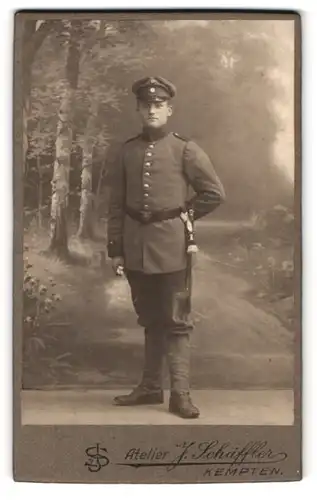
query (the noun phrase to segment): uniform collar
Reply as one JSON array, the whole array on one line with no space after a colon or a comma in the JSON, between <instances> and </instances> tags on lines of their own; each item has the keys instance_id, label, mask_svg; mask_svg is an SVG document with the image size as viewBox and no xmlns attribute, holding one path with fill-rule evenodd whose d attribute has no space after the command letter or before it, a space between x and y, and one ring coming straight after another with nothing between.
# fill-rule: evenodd
<instances>
[{"instance_id":1,"label":"uniform collar","mask_svg":"<svg viewBox=\"0 0 317 500\"><path fill-rule=\"evenodd\" d=\"M167 135L168 135L169 131L168 131L166 126L164 126L158 129L152 128L148 128L144 127L142 132L141 135L142 139L146 141L153 142L157 140L161 139Z\"/></svg>"}]
</instances>

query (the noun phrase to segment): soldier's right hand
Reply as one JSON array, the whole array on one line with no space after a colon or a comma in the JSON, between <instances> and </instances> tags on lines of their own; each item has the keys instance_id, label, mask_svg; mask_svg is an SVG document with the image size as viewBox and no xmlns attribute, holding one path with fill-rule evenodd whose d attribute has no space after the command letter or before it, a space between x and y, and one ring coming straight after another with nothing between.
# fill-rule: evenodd
<instances>
[{"instance_id":1,"label":"soldier's right hand","mask_svg":"<svg viewBox=\"0 0 317 500\"><path fill-rule=\"evenodd\" d=\"M123 257L115 257L113 258L112 259L112 268L116 275L121 276L123 275L124 271L124 261Z\"/></svg>"}]
</instances>

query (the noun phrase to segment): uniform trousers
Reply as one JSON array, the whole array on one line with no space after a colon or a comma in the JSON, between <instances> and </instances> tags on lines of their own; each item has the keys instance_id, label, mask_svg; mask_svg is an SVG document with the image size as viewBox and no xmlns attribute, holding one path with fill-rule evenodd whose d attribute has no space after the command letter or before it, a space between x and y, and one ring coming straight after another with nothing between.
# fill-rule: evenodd
<instances>
[{"instance_id":1,"label":"uniform trousers","mask_svg":"<svg viewBox=\"0 0 317 500\"><path fill-rule=\"evenodd\" d=\"M157 274L147 274L137 271L126 271L127 277L130 286L133 305L138 318L138 323L146 329L155 331L159 334L171 335L184 334L189 334L192 329L192 324L187 318L181 317L176 313L175 300L178 292L183 292L185 288L186 269L174 272Z\"/></svg>"},{"instance_id":2,"label":"uniform trousers","mask_svg":"<svg viewBox=\"0 0 317 500\"><path fill-rule=\"evenodd\" d=\"M145 338L144 367L141 385L145 388L151 390L162 390L162 375L164 358L166 354L171 380L171 390L178 392L189 392L189 337L193 327L191 320L185 315L178 314L178 308L176 302L177 292L184 292L186 277L186 269L175 272L158 274L147 274L137 271L125 271L130 286L133 305L140 325L144 328Z\"/></svg>"}]
</instances>

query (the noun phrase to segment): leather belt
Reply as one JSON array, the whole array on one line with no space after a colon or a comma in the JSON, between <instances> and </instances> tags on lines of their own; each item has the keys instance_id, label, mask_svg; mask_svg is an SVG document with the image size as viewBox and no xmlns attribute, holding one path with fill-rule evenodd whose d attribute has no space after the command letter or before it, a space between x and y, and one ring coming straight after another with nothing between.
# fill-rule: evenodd
<instances>
[{"instance_id":1,"label":"leather belt","mask_svg":"<svg viewBox=\"0 0 317 500\"><path fill-rule=\"evenodd\" d=\"M167 210L157 211L153 212L148 210L140 211L133 209L129 207L126 207L125 211L131 218L138 221L143 224L153 223L154 222L158 222L170 219L173 219L180 216L182 209L178 208Z\"/></svg>"}]
</instances>

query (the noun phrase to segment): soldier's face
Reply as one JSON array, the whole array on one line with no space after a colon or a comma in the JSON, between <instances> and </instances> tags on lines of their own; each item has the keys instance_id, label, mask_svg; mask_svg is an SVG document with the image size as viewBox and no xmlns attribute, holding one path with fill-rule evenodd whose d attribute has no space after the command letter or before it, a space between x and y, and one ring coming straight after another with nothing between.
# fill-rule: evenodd
<instances>
[{"instance_id":1,"label":"soldier's face","mask_svg":"<svg viewBox=\"0 0 317 500\"><path fill-rule=\"evenodd\" d=\"M172 113L172 108L169 102L165 101L161 102L155 102L147 103L139 100L137 109L143 125L148 127L157 128L164 126L167 122Z\"/></svg>"}]
</instances>

